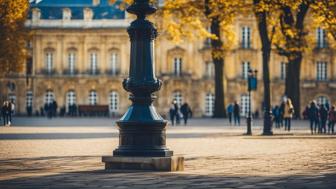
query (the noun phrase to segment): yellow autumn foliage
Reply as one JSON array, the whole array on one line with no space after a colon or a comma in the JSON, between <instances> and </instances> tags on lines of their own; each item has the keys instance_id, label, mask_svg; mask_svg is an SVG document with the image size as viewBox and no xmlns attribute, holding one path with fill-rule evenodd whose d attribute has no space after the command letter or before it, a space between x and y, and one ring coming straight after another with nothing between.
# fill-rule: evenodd
<instances>
[{"instance_id":1,"label":"yellow autumn foliage","mask_svg":"<svg viewBox=\"0 0 336 189\"><path fill-rule=\"evenodd\" d=\"M24 22L25 22L29 5L28 0L0 0L0 76L2 77L7 74L20 72L23 69L26 56L26 52L25 47L28 34L24 26Z\"/></svg>"}]
</instances>

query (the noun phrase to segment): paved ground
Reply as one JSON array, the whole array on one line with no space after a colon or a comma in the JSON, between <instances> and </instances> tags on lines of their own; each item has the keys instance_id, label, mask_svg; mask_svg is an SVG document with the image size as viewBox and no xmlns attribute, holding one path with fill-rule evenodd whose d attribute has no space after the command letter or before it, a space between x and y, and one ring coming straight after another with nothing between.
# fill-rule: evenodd
<instances>
[{"instance_id":1,"label":"paved ground","mask_svg":"<svg viewBox=\"0 0 336 189\"><path fill-rule=\"evenodd\" d=\"M262 188L331 188L336 188L336 135L309 135L308 124L303 121L294 122L294 128L289 134L281 129L274 129L275 136L268 137L260 136L261 130L259 126L253 126L254 136L242 136L246 130L244 126L239 127L229 126L227 120L193 119L187 127L182 126L174 127L169 126L167 144L176 154L186 156L185 171L168 173L162 172L143 172L125 171L105 172L101 160L101 156L111 154L118 144L118 133L114 125L114 120L105 118L79 119L58 119L48 120L44 118L19 118L14 121L15 127L0 127L0 188L141 188ZM261 125L261 121L256 121L256 125Z\"/></svg>"}]
</instances>

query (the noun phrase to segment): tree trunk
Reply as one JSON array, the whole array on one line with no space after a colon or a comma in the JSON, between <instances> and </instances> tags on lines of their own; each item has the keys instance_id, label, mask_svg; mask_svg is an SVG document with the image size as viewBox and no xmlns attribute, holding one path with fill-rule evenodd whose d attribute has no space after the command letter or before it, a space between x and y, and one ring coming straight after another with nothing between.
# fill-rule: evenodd
<instances>
[{"instance_id":1,"label":"tree trunk","mask_svg":"<svg viewBox=\"0 0 336 189\"><path fill-rule=\"evenodd\" d=\"M299 118L301 114L300 115L301 110L300 105L300 80L301 70L302 54L300 53L293 59L289 60L287 68L286 79L286 86L285 93L287 97L291 99L293 104L295 113L295 117Z\"/></svg>"},{"instance_id":2,"label":"tree trunk","mask_svg":"<svg viewBox=\"0 0 336 189\"><path fill-rule=\"evenodd\" d=\"M216 51L222 51L222 45L220 29L220 23L218 19L214 18L211 22L211 33L216 35L219 39L213 39L211 40L212 50L212 57L215 69L215 104L213 117L217 118L221 118L225 117L226 113L225 110L224 91L223 78L224 74L223 72L224 66L224 62L223 58L216 55Z\"/></svg>"},{"instance_id":3,"label":"tree trunk","mask_svg":"<svg viewBox=\"0 0 336 189\"><path fill-rule=\"evenodd\" d=\"M267 12L265 11L256 11L255 14L257 19L258 25L258 29L262 45L262 59L263 71L264 93L263 107L264 113L264 122L263 135L272 135L272 122L271 115L270 90L270 78L269 67L271 48L271 42L269 38L267 24ZM254 0L254 5L255 7L259 5L260 1L261 0Z\"/></svg>"}]
</instances>

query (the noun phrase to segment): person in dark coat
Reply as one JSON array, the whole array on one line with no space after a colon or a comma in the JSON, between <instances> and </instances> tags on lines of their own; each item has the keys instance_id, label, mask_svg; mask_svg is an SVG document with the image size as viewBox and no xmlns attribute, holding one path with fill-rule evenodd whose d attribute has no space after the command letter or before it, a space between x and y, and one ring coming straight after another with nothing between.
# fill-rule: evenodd
<instances>
[{"instance_id":1,"label":"person in dark coat","mask_svg":"<svg viewBox=\"0 0 336 189\"><path fill-rule=\"evenodd\" d=\"M9 124L9 118L10 110L11 112L10 106L8 101L4 101L3 105L2 105L1 109L3 120L4 126L8 126Z\"/></svg>"},{"instance_id":2,"label":"person in dark coat","mask_svg":"<svg viewBox=\"0 0 336 189\"><path fill-rule=\"evenodd\" d=\"M184 103L181 107L180 109L183 116L185 126L186 124L187 126L187 122L190 115L191 116L192 113L190 112L192 112L190 107L189 107L188 103Z\"/></svg>"},{"instance_id":3,"label":"person in dark coat","mask_svg":"<svg viewBox=\"0 0 336 189\"><path fill-rule=\"evenodd\" d=\"M330 134L334 134L334 129L336 121L336 113L335 106L332 106L329 111L328 114L328 133Z\"/></svg>"},{"instance_id":4,"label":"person in dark coat","mask_svg":"<svg viewBox=\"0 0 336 189\"><path fill-rule=\"evenodd\" d=\"M57 116L57 112L58 106L56 101L54 99L51 105L52 109L52 113L55 118Z\"/></svg>"},{"instance_id":5,"label":"person in dark coat","mask_svg":"<svg viewBox=\"0 0 336 189\"><path fill-rule=\"evenodd\" d=\"M172 126L174 126L174 124L176 113L175 107L176 101L173 101L169 110L169 114Z\"/></svg>"},{"instance_id":6,"label":"person in dark coat","mask_svg":"<svg viewBox=\"0 0 336 189\"><path fill-rule=\"evenodd\" d=\"M315 101L312 101L307 111L307 116L310 122L311 135L312 134L313 134L320 130L319 121L319 111L318 106L317 106Z\"/></svg>"},{"instance_id":7,"label":"person in dark coat","mask_svg":"<svg viewBox=\"0 0 336 189\"><path fill-rule=\"evenodd\" d=\"M234 122L235 126L236 124L239 125L240 125L240 107L238 103L237 104L237 100L234 104L233 110Z\"/></svg>"},{"instance_id":8,"label":"person in dark coat","mask_svg":"<svg viewBox=\"0 0 336 189\"><path fill-rule=\"evenodd\" d=\"M176 101L174 101L174 105L175 115L176 121L176 125L179 125L180 123L180 117L181 119L180 114L180 108Z\"/></svg>"},{"instance_id":9,"label":"person in dark coat","mask_svg":"<svg viewBox=\"0 0 336 189\"><path fill-rule=\"evenodd\" d=\"M324 106L326 105L321 105L319 112L320 118L320 122L321 128L320 133L326 133L326 126L328 115L328 111L326 107Z\"/></svg>"},{"instance_id":10,"label":"person in dark coat","mask_svg":"<svg viewBox=\"0 0 336 189\"><path fill-rule=\"evenodd\" d=\"M231 102L227 107L227 111L230 125L232 124L233 108L233 106Z\"/></svg>"},{"instance_id":11,"label":"person in dark coat","mask_svg":"<svg viewBox=\"0 0 336 189\"><path fill-rule=\"evenodd\" d=\"M280 112L279 119L280 127L283 127L284 123L284 113L285 109L284 111L285 107L285 100L283 101L282 102L280 106Z\"/></svg>"}]
</instances>

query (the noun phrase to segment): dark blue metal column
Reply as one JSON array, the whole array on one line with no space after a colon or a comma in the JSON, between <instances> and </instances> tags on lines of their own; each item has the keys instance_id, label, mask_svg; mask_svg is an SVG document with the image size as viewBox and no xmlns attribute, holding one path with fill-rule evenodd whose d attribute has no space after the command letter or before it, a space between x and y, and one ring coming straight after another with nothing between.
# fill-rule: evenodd
<instances>
[{"instance_id":1,"label":"dark blue metal column","mask_svg":"<svg viewBox=\"0 0 336 189\"><path fill-rule=\"evenodd\" d=\"M167 123L157 112L152 103L156 97L152 94L159 90L162 84L162 82L155 77L154 62L153 58L154 48L154 41L157 36L157 31L151 22L146 19L146 15L153 14L157 9L149 4L149 0L135 0L133 4L126 10L130 13L137 15L137 19L133 21L127 31L130 37L131 43L131 55L129 77L123 81L123 86L125 90L131 93L129 98L132 102L132 104L122 118L117 123L119 130L119 147L113 151L113 156L133 156L169 157L174 153L166 148L166 129Z\"/></svg>"}]
</instances>

